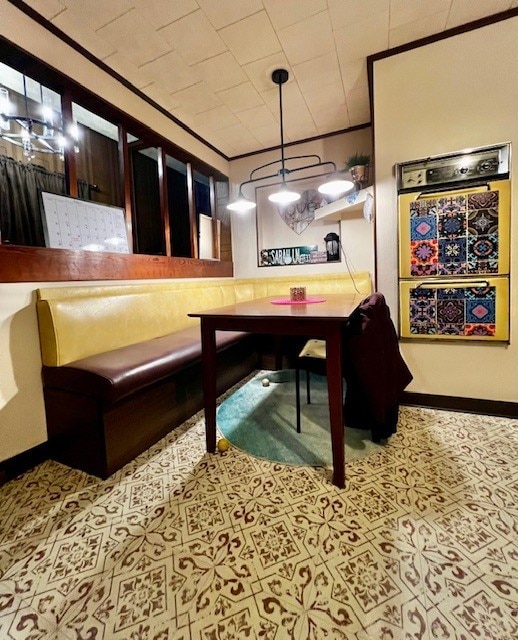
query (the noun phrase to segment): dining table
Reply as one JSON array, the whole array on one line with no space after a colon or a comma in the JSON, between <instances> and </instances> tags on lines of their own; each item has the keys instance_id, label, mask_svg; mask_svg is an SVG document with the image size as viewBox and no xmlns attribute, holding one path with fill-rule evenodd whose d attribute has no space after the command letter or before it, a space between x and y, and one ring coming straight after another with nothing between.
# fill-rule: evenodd
<instances>
[{"instance_id":1,"label":"dining table","mask_svg":"<svg viewBox=\"0 0 518 640\"><path fill-rule=\"evenodd\" d=\"M345 485L345 473L343 393L343 365L342 358L344 329L352 312L357 308L364 296L359 294L337 294L312 295L303 300L292 301L289 297L276 296L247 300L217 308L193 312L188 316L200 318L202 354L202 377L207 451L213 453L216 449L217 362L216 357L216 331L239 331L277 336L301 336L323 339L326 343L326 368L333 470L332 482L342 489Z\"/></svg>"}]
</instances>

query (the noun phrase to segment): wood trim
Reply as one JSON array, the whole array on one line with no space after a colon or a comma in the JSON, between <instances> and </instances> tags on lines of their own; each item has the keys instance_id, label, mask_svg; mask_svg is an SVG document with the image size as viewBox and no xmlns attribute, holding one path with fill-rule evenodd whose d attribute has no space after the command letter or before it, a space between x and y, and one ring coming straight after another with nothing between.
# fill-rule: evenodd
<instances>
[{"instance_id":1,"label":"wood trim","mask_svg":"<svg viewBox=\"0 0 518 640\"><path fill-rule=\"evenodd\" d=\"M454 411L496 416L508 418L518 418L518 403L481 399L444 396L408 392L404 392L402 396L401 405L418 406L449 411Z\"/></svg>"},{"instance_id":2,"label":"wood trim","mask_svg":"<svg viewBox=\"0 0 518 640\"><path fill-rule=\"evenodd\" d=\"M49 442L45 442L8 459L0 462L0 487L4 484L48 459L50 456Z\"/></svg>"},{"instance_id":3,"label":"wood trim","mask_svg":"<svg viewBox=\"0 0 518 640\"><path fill-rule=\"evenodd\" d=\"M74 148L74 142L69 132L65 132L65 138L68 142L64 152L65 174L66 188L69 195L76 198L79 197L77 179L77 165ZM72 98L68 89L63 92L62 100L63 119L65 123L73 123L72 104Z\"/></svg>"},{"instance_id":4,"label":"wood trim","mask_svg":"<svg viewBox=\"0 0 518 640\"><path fill-rule=\"evenodd\" d=\"M199 253L198 232L198 228L195 205L194 198L194 184L193 169L191 163L187 162L186 165L186 170L188 202L189 218L190 228L191 254L194 258L198 258Z\"/></svg>"},{"instance_id":5,"label":"wood trim","mask_svg":"<svg viewBox=\"0 0 518 640\"><path fill-rule=\"evenodd\" d=\"M127 139L127 131L123 125L118 125L119 140L118 145L119 169L120 183L122 191L122 202L124 202L125 220L128 237L129 245L134 248L133 227L133 212L132 189L132 169L130 157L129 147Z\"/></svg>"},{"instance_id":6,"label":"wood trim","mask_svg":"<svg viewBox=\"0 0 518 640\"><path fill-rule=\"evenodd\" d=\"M216 193L215 182L213 176L209 176L209 188L210 200L212 232L212 256L219 260L220 258L220 244L218 241L218 227L217 212Z\"/></svg>"},{"instance_id":7,"label":"wood trim","mask_svg":"<svg viewBox=\"0 0 518 640\"><path fill-rule=\"evenodd\" d=\"M28 247L15 245L0 245L0 282L5 283L30 282L52 282L75 281L154 279L181 278L233 277L233 263L187 258L137 254L121 254L81 251L73 251L61 249Z\"/></svg>"},{"instance_id":8,"label":"wood trim","mask_svg":"<svg viewBox=\"0 0 518 640\"><path fill-rule=\"evenodd\" d=\"M159 187L160 209L162 226L164 255L168 256L172 256L171 237L171 233L169 221L167 182L165 178L167 170L166 169L167 166L166 153L163 147L158 148L158 175Z\"/></svg>"}]
</instances>

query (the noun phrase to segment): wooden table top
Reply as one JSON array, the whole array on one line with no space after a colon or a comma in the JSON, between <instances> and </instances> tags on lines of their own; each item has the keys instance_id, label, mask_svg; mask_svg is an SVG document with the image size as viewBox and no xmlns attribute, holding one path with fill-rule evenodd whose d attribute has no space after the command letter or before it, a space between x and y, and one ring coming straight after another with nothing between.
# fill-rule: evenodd
<instances>
[{"instance_id":1,"label":"wooden table top","mask_svg":"<svg viewBox=\"0 0 518 640\"><path fill-rule=\"evenodd\" d=\"M308 298L324 297L326 301L303 304L275 304L271 301L286 298L290 296L273 296L241 302L217 308L189 313L190 317L222 317L249 318L253 317L274 318L306 318L336 319L340 320L347 319L365 296L361 294L310 294Z\"/></svg>"}]
</instances>

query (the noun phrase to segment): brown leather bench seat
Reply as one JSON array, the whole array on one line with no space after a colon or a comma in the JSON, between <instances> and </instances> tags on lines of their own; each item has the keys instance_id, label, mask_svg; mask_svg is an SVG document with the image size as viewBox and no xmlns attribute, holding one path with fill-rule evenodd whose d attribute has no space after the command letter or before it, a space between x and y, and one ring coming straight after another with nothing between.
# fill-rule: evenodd
<instances>
[{"instance_id":1,"label":"brown leather bench seat","mask_svg":"<svg viewBox=\"0 0 518 640\"><path fill-rule=\"evenodd\" d=\"M112 404L201 360L201 349L200 330L197 325L160 337L80 359L59 367L43 366L43 378L45 386L101 399L106 403ZM247 334L240 332L218 332L216 336L216 349L221 350L243 339Z\"/></svg>"},{"instance_id":2,"label":"brown leather bench seat","mask_svg":"<svg viewBox=\"0 0 518 640\"><path fill-rule=\"evenodd\" d=\"M192 326L167 335L79 359L57 367L44 365L42 369L43 386L51 456L59 462L105 479L135 458L203 407L203 395L201 381L201 338L199 326ZM257 368L259 357L254 336L239 332L218 332L216 337L217 355L217 387L220 394Z\"/></svg>"}]
</instances>

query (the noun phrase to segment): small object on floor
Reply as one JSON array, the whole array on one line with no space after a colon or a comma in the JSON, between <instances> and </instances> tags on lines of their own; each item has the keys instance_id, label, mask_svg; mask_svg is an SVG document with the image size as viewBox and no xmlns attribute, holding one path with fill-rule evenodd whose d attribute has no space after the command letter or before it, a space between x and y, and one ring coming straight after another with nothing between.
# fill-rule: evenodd
<instances>
[{"instance_id":1,"label":"small object on floor","mask_svg":"<svg viewBox=\"0 0 518 640\"><path fill-rule=\"evenodd\" d=\"M270 386L270 380L268 378L264 378L262 381L262 385L263 387L267 387Z\"/></svg>"},{"instance_id":2,"label":"small object on floor","mask_svg":"<svg viewBox=\"0 0 518 640\"><path fill-rule=\"evenodd\" d=\"M224 452L228 450L230 445L229 441L225 438L220 438L217 444L217 448L219 452Z\"/></svg>"}]
</instances>

